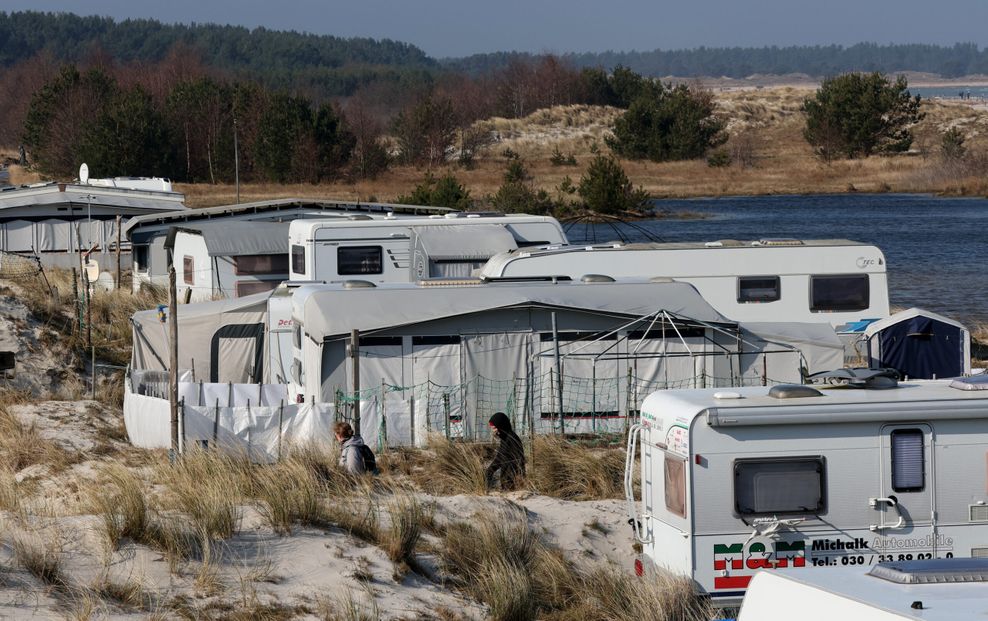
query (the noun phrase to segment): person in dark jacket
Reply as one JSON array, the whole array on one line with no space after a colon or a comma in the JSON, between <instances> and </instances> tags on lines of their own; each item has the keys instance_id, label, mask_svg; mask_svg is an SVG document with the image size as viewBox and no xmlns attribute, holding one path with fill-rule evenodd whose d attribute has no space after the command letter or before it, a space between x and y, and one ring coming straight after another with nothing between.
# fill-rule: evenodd
<instances>
[{"instance_id":1,"label":"person in dark jacket","mask_svg":"<svg viewBox=\"0 0 988 621\"><path fill-rule=\"evenodd\" d=\"M520 438L513 430L509 419L503 412L497 412L489 419L489 425L493 428L495 437L499 439L500 443L492 463L486 469L487 487L493 487L496 478L499 478L501 489L506 490L515 489L521 477L525 476L525 459L523 446Z\"/></svg>"}]
</instances>

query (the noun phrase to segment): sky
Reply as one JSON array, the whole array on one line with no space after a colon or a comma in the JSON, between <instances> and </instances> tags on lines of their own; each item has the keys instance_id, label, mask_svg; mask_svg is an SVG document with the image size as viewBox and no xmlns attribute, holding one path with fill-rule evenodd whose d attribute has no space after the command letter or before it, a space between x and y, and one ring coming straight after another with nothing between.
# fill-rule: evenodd
<instances>
[{"instance_id":1,"label":"sky","mask_svg":"<svg viewBox=\"0 0 988 621\"><path fill-rule=\"evenodd\" d=\"M412 43L437 59L497 51L517 51L563 53L741 46L843 44L863 42L952 44L965 41L988 47L988 0L677 0L300 0L85 0L0 0L0 11L39 10L105 15L120 19L143 17L169 22L210 22L351 37L387 38Z\"/></svg>"}]
</instances>

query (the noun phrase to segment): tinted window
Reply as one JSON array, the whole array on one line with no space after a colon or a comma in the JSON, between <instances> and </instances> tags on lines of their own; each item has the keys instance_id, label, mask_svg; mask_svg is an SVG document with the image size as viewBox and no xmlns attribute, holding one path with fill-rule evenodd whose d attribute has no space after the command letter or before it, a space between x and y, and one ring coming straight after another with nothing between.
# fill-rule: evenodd
<instances>
[{"instance_id":1,"label":"tinted window","mask_svg":"<svg viewBox=\"0 0 988 621\"><path fill-rule=\"evenodd\" d=\"M293 245L291 248L291 272L302 275L306 274L305 265L305 247L300 245Z\"/></svg>"},{"instance_id":2,"label":"tinted window","mask_svg":"<svg viewBox=\"0 0 988 621\"><path fill-rule=\"evenodd\" d=\"M382 246L355 246L353 247L338 247L337 266L338 275L383 274L382 261Z\"/></svg>"},{"instance_id":3,"label":"tinted window","mask_svg":"<svg viewBox=\"0 0 988 621\"><path fill-rule=\"evenodd\" d=\"M284 254L273 254L269 255L242 255L233 258L236 275L254 275L285 274L288 270L288 257Z\"/></svg>"},{"instance_id":4,"label":"tinted window","mask_svg":"<svg viewBox=\"0 0 988 621\"><path fill-rule=\"evenodd\" d=\"M187 256L183 256L183 280L185 284L192 285L194 284L194 277L195 265L193 257Z\"/></svg>"},{"instance_id":5,"label":"tinted window","mask_svg":"<svg viewBox=\"0 0 988 621\"><path fill-rule=\"evenodd\" d=\"M670 512L681 517L686 518L686 461L666 454L664 460L664 473L665 505Z\"/></svg>"},{"instance_id":6,"label":"tinted window","mask_svg":"<svg viewBox=\"0 0 988 621\"><path fill-rule=\"evenodd\" d=\"M745 303L772 302L780 299L780 280L778 276L756 276L754 277L739 277L738 282L738 302Z\"/></svg>"},{"instance_id":7,"label":"tinted window","mask_svg":"<svg viewBox=\"0 0 988 621\"><path fill-rule=\"evenodd\" d=\"M811 276L811 297L810 310L814 312L841 311L855 311L866 310L869 306L869 276L866 274L849 276Z\"/></svg>"},{"instance_id":8,"label":"tinted window","mask_svg":"<svg viewBox=\"0 0 988 621\"><path fill-rule=\"evenodd\" d=\"M281 281L275 280L270 280L266 281L238 281L236 284L236 293L237 297L241 297L258 293L270 291L274 289L279 285Z\"/></svg>"},{"instance_id":9,"label":"tinted window","mask_svg":"<svg viewBox=\"0 0 988 621\"><path fill-rule=\"evenodd\" d=\"M822 457L806 457L808 458L736 460L734 464L735 479L734 484L735 510L740 515L802 514L817 514L825 510L824 488L825 465Z\"/></svg>"},{"instance_id":10,"label":"tinted window","mask_svg":"<svg viewBox=\"0 0 988 621\"><path fill-rule=\"evenodd\" d=\"M919 429L900 429L891 432L891 451L892 489L897 492L910 492L923 491L925 484L924 433Z\"/></svg>"}]
</instances>

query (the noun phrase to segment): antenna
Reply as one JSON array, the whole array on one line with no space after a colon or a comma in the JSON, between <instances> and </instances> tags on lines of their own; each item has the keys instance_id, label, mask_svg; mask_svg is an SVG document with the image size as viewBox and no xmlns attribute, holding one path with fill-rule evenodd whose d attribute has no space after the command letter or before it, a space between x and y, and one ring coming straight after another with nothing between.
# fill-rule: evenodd
<instances>
[{"instance_id":1,"label":"antenna","mask_svg":"<svg viewBox=\"0 0 988 621\"><path fill-rule=\"evenodd\" d=\"M89 178L89 169L88 164L84 163L80 166L79 173L79 179L82 184L88 184Z\"/></svg>"}]
</instances>

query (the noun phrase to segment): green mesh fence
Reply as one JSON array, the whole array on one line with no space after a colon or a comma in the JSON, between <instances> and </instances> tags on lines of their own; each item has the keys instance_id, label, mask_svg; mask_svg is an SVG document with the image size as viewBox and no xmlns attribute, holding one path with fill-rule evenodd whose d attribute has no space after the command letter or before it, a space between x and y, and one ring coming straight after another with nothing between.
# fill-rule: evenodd
<instances>
[{"instance_id":1,"label":"green mesh fence","mask_svg":"<svg viewBox=\"0 0 988 621\"><path fill-rule=\"evenodd\" d=\"M487 420L496 412L505 412L520 435L527 436L545 434L586 435L624 432L637 418L643 401L655 391L663 389L774 385L781 382L761 377L720 377L704 374L674 380L641 378L630 374L623 378L589 378L564 375L561 387L553 371L535 376L505 380L477 376L462 384L440 385L430 381L412 386L381 385L361 390L358 394L337 391L334 412L338 420L353 421L358 395L365 417L368 411L375 412L378 430L363 429L365 439L376 437L380 445L387 445L389 407L393 409L397 403L411 400L415 405L407 409L414 418L415 433L440 434L452 439L485 440L491 438Z\"/></svg>"}]
</instances>

